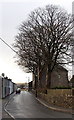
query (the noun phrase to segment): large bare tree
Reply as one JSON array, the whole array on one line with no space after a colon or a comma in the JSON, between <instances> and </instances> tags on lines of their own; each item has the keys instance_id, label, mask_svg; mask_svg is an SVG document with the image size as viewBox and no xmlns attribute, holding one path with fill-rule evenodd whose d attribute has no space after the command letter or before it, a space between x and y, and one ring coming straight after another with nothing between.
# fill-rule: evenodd
<instances>
[{"instance_id":1,"label":"large bare tree","mask_svg":"<svg viewBox=\"0 0 74 120\"><path fill-rule=\"evenodd\" d=\"M66 12L66 11L61 8L57 6L51 5L49 5L44 8L39 8L35 10L32 12L31 13L28 18L27 21L25 21L21 24L19 28L19 32L16 37L14 46L16 50L17 50L19 55L18 56L18 64L25 67L28 67L29 70L34 72L41 69L42 67L47 66L48 74L47 87L50 88L51 82L51 74L54 69L55 65L58 64L65 64L69 63L71 59L70 46L70 41L72 37L72 24L73 20L71 15Z\"/></svg>"}]
</instances>

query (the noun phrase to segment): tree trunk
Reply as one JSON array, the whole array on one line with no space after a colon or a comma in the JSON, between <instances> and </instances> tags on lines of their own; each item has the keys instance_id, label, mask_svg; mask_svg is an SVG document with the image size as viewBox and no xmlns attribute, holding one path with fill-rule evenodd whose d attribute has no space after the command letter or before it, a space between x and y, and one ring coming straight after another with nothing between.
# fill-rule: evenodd
<instances>
[{"instance_id":1,"label":"tree trunk","mask_svg":"<svg viewBox=\"0 0 74 120\"><path fill-rule=\"evenodd\" d=\"M40 65L38 68L38 87L41 88L42 88L42 83L40 77Z\"/></svg>"},{"instance_id":2,"label":"tree trunk","mask_svg":"<svg viewBox=\"0 0 74 120\"><path fill-rule=\"evenodd\" d=\"M48 71L47 84L47 88L50 88L51 86L51 65L48 65Z\"/></svg>"},{"instance_id":3,"label":"tree trunk","mask_svg":"<svg viewBox=\"0 0 74 120\"><path fill-rule=\"evenodd\" d=\"M42 88L42 84L40 79L40 75L41 65L40 59L39 58L38 70L38 87L41 88Z\"/></svg>"}]
</instances>

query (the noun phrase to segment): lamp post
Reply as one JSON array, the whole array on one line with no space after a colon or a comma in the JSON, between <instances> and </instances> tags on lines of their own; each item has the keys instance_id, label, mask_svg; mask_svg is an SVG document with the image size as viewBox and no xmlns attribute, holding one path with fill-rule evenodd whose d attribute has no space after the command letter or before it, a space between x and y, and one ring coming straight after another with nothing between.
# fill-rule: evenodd
<instances>
[{"instance_id":1,"label":"lamp post","mask_svg":"<svg viewBox=\"0 0 74 120\"><path fill-rule=\"evenodd\" d=\"M30 78L28 76L28 92L30 89L30 84L29 81L30 83Z\"/></svg>"},{"instance_id":2,"label":"lamp post","mask_svg":"<svg viewBox=\"0 0 74 120\"><path fill-rule=\"evenodd\" d=\"M38 75L36 73L35 80L35 88L36 90L35 95L37 98L37 92L38 80Z\"/></svg>"},{"instance_id":3,"label":"lamp post","mask_svg":"<svg viewBox=\"0 0 74 120\"><path fill-rule=\"evenodd\" d=\"M29 92L29 77L25 77L27 78L27 82L28 90Z\"/></svg>"},{"instance_id":4,"label":"lamp post","mask_svg":"<svg viewBox=\"0 0 74 120\"><path fill-rule=\"evenodd\" d=\"M3 97L3 76L2 78L2 99Z\"/></svg>"}]
</instances>

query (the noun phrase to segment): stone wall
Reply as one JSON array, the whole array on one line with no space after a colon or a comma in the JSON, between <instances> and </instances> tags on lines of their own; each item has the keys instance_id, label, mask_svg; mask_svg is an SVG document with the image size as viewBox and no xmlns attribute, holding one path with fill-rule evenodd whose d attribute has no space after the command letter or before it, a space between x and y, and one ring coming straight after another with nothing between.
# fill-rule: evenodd
<instances>
[{"instance_id":1,"label":"stone wall","mask_svg":"<svg viewBox=\"0 0 74 120\"><path fill-rule=\"evenodd\" d=\"M70 89L49 89L51 90L47 90L47 94L43 93L45 92L38 91L38 93L37 93L39 98L40 98L44 100L48 103L52 105L53 105L66 108L72 108L72 96L71 98L72 94L72 90Z\"/></svg>"}]
</instances>

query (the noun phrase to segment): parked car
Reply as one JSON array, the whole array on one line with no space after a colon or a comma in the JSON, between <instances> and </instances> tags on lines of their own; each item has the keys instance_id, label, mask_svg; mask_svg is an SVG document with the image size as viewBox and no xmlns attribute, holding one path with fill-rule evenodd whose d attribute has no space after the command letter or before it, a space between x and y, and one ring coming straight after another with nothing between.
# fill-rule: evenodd
<instances>
[{"instance_id":1,"label":"parked car","mask_svg":"<svg viewBox=\"0 0 74 120\"><path fill-rule=\"evenodd\" d=\"M16 94L21 92L21 89L19 88L16 89Z\"/></svg>"}]
</instances>

